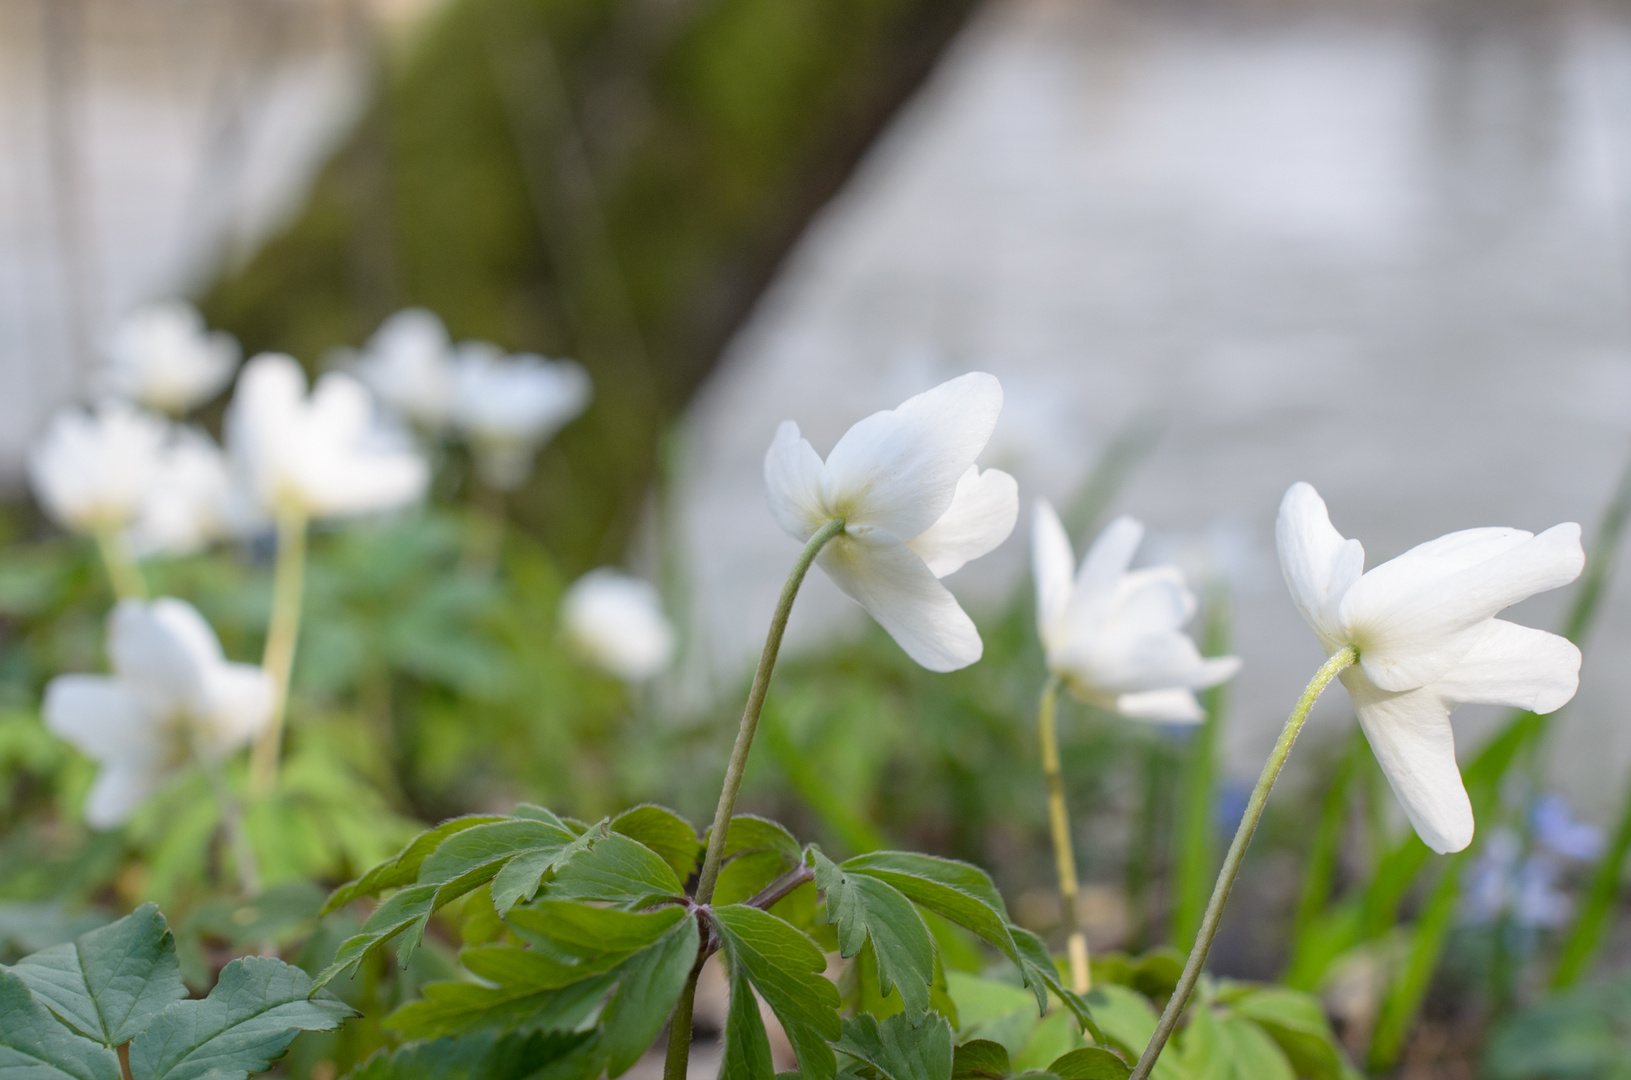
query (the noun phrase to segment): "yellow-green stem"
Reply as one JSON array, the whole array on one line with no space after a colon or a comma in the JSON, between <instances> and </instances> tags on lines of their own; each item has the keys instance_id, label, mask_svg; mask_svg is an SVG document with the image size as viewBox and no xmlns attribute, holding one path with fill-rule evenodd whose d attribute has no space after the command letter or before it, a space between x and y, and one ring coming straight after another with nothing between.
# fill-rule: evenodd
<instances>
[{"instance_id":1,"label":"yellow-green stem","mask_svg":"<svg viewBox=\"0 0 1631 1080\"><path fill-rule=\"evenodd\" d=\"M256 856L242 816L242 808L228 786L220 761L206 751L195 739L193 743L194 756L204 772L221 814L236 866L241 891L246 899L257 896L261 890L261 880Z\"/></svg>"},{"instance_id":2,"label":"yellow-green stem","mask_svg":"<svg viewBox=\"0 0 1631 1080\"><path fill-rule=\"evenodd\" d=\"M1200 928L1181 975L1147 1047L1129 1076L1129 1080L1146 1080L1181 1017L1197 981L1218 928L1222 912L1240 868L1243 857L1262 815L1269 794L1306 720L1312 705L1329 682L1358 659L1357 649L1349 645L1330 657L1309 683L1291 714L1261 773L1227 854L1202 920Z\"/></svg>"},{"instance_id":3,"label":"yellow-green stem","mask_svg":"<svg viewBox=\"0 0 1631 1080\"><path fill-rule=\"evenodd\" d=\"M507 523L507 495L503 490L481 481L478 476L473 482L470 501L470 515L465 547L460 564L461 569L482 576L489 576L497 569L501 555Z\"/></svg>"},{"instance_id":4,"label":"yellow-green stem","mask_svg":"<svg viewBox=\"0 0 1631 1080\"><path fill-rule=\"evenodd\" d=\"M144 600L147 594L143 576L122 533L115 529L102 529L94 533L101 558L116 597L121 600Z\"/></svg>"},{"instance_id":5,"label":"yellow-green stem","mask_svg":"<svg viewBox=\"0 0 1631 1080\"><path fill-rule=\"evenodd\" d=\"M837 517L827 523L810 538L790 572L774 612L726 772L694 898L699 906L710 902L722 864L728 829L742 781L749 751L755 735L784 632L795 599L811 564L824 546L843 531L846 522ZM664 1080L686 1080L691 1022L696 985L694 976L682 994L671 1025L669 1052L665 1063Z\"/></svg>"},{"instance_id":6,"label":"yellow-green stem","mask_svg":"<svg viewBox=\"0 0 1631 1080\"><path fill-rule=\"evenodd\" d=\"M1067 946L1073 990L1078 994L1086 994L1091 988L1089 954L1086 936L1079 919L1077 898L1079 887L1056 732L1057 701L1061 680L1056 675L1049 678L1041 694L1038 712L1038 728L1042 765L1048 796L1048 816L1054 851L1064 922L1068 932Z\"/></svg>"},{"instance_id":7,"label":"yellow-green stem","mask_svg":"<svg viewBox=\"0 0 1631 1080\"><path fill-rule=\"evenodd\" d=\"M251 756L250 787L252 795L264 796L276 785L289 686L298 635L302 602L308 519L302 511L286 509L279 512L277 519L277 546L273 586L273 604L269 622L262 667L272 680L273 692L272 710L267 725L255 743Z\"/></svg>"}]
</instances>

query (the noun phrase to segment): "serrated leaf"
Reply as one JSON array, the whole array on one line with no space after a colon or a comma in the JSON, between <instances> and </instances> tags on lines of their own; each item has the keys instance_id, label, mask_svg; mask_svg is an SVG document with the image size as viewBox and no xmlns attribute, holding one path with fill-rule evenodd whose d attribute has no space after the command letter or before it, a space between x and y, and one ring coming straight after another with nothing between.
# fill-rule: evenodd
<instances>
[{"instance_id":1,"label":"serrated leaf","mask_svg":"<svg viewBox=\"0 0 1631 1080\"><path fill-rule=\"evenodd\" d=\"M589 849L577 855L556 871L554 878L544 886L543 895L550 899L580 899L639 905L664 897L684 898L683 886L667 863L651 849L619 833L608 833L593 842Z\"/></svg>"},{"instance_id":2,"label":"serrated leaf","mask_svg":"<svg viewBox=\"0 0 1631 1080\"><path fill-rule=\"evenodd\" d=\"M119 1062L115 1053L98 1042L78 1034L58 1021L31 993L26 983L9 969L0 968L0 1080L120 1080Z\"/></svg>"},{"instance_id":3,"label":"serrated leaf","mask_svg":"<svg viewBox=\"0 0 1631 1080\"><path fill-rule=\"evenodd\" d=\"M1016 926L1010 926L1010 931L1019 953L1018 964L1027 984L1035 992L1040 1012L1047 1012L1049 992L1061 1000L1075 1017L1080 1027L1088 1031L1096 1042L1103 1042L1103 1035L1095 1023L1086 1002L1063 984L1053 958L1038 935Z\"/></svg>"},{"instance_id":4,"label":"serrated leaf","mask_svg":"<svg viewBox=\"0 0 1631 1080\"><path fill-rule=\"evenodd\" d=\"M495 911L501 915L507 913L515 904L535 897L545 876L590 847L596 838L596 834L586 831L560 849L538 849L523 853L508 861L495 875L491 885L491 894Z\"/></svg>"},{"instance_id":5,"label":"serrated leaf","mask_svg":"<svg viewBox=\"0 0 1631 1080\"><path fill-rule=\"evenodd\" d=\"M786 1075L776 1073L768 1038L753 989L743 967L733 965L729 979L730 995L719 1080L769 1080Z\"/></svg>"},{"instance_id":6,"label":"serrated leaf","mask_svg":"<svg viewBox=\"0 0 1631 1080\"><path fill-rule=\"evenodd\" d=\"M437 1038L487 1029L508 1030L524 1025L534 1025L547 1030L571 1030L594 1011L615 979L604 974L559 987L541 988L518 985L493 987L467 982L434 983L423 987L423 998L400 1007L384 1019L383 1026L408 1039Z\"/></svg>"},{"instance_id":7,"label":"serrated leaf","mask_svg":"<svg viewBox=\"0 0 1631 1080\"><path fill-rule=\"evenodd\" d=\"M654 1041L674 1009L696 962L701 938L697 920L687 913L685 918L671 927L658 941L632 955L617 971L619 984L601 1016L601 1042L607 1057L605 1069L609 1077L617 1077L634 1065Z\"/></svg>"},{"instance_id":8,"label":"serrated leaf","mask_svg":"<svg viewBox=\"0 0 1631 1080\"><path fill-rule=\"evenodd\" d=\"M581 903L544 898L527 907L513 910L508 917L509 922L519 929L560 942L576 955L587 956L605 953L628 953L651 944L677 923L689 917L686 908L675 905L650 912L632 912Z\"/></svg>"},{"instance_id":9,"label":"serrated leaf","mask_svg":"<svg viewBox=\"0 0 1631 1080\"><path fill-rule=\"evenodd\" d=\"M592 1037L590 1032L559 1032L535 1033L529 1036L498 1036L490 1031L460 1038L444 1038L403 1047L395 1050L377 1052L346 1076L344 1080L526 1080L542 1066L566 1057Z\"/></svg>"},{"instance_id":10,"label":"serrated leaf","mask_svg":"<svg viewBox=\"0 0 1631 1080\"><path fill-rule=\"evenodd\" d=\"M415 934L419 934L433 912L439 887L435 884L405 887L389 898L371 913L359 933L342 943L330 965L316 977L316 986L323 987L340 975L354 968L396 934L410 927L416 927Z\"/></svg>"},{"instance_id":11,"label":"serrated leaf","mask_svg":"<svg viewBox=\"0 0 1631 1080\"><path fill-rule=\"evenodd\" d=\"M193 1080L209 1076L213 1080L236 1080L267 1069L301 1031L330 1031L357 1013L349 1006L333 998L312 998L313 983L303 970L270 957L246 957L231 962L222 970L217 984L205 999L174 1002L160 1014L130 1043L129 1064L133 1080Z\"/></svg>"},{"instance_id":12,"label":"serrated leaf","mask_svg":"<svg viewBox=\"0 0 1631 1080\"><path fill-rule=\"evenodd\" d=\"M999 1043L984 1039L975 1039L955 1047L952 1072L953 1080L1003 1080L1011 1074L1010 1060L1006 1048Z\"/></svg>"},{"instance_id":13,"label":"serrated leaf","mask_svg":"<svg viewBox=\"0 0 1631 1080\"><path fill-rule=\"evenodd\" d=\"M1008 924L1003 903L985 873L969 864L906 853L886 852L856 857L841 864L846 873L871 877L887 883L916 904L970 930L1001 950L1017 965L1022 964L1022 958Z\"/></svg>"},{"instance_id":14,"label":"serrated leaf","mask_svg":"<svg viewBox=\"0 0 1631 1080\"><path fill-rule=\"evenodd\" d=\"M1063 1080L1123 1080L1130 1075L1131 1068L1122 1058L1101 1046L1075 1049L1054 1060L1048 1067L1047 1071Z\"/></svg>"},{"instance_id":15,"label":"serrated leaf","mask_svg":"<svg viewBox=\"0 0 1631 1080\"><path fill-rule=\"evenodd\" d=\"M129 1041L170 1004L188 996L177 961L174 938L156 904L149 903L118 921L24 958L12 969L40 1001L81 1034L112 1048Z\"/></svg>"},{"instance_id":16,"label":"serrated leaf","mask_svg":"<svg viewBox=\"0 0 1631 1080\"><path fill-rule=\"evenodd\" d=\"M697 870L703 849L702 843L691 823L667 808L649 804L631 808L612 820L611 829L648 847L664 859L683 883Z\"/></svg>"},{"instance_id":17,"label":"serrated leaf","mask_svg":"<svg viewBox=\"0 0 1631 1080\"><path fill-rule=\"evenodd\" d=\"M930 1014L915 1026L905 1013L899 1013L880 1021L868 1014L844 1019L842 1036L835 1045L835 1049L873 1067L888 1080L951 1080L954 1061L951 1026L943 1016Z\"/></svg>"},{"instance_id":18,"label":"serrated leaf","mask_svg":"<svg viewBox=\"0 0 1631 1080\"><path fill-rule=\"evenodd\" d=\"M880 993L887 998L892 989L898 991L906 1015L915 1024L928 1009L935 972L935 949L929 930L911 902L890 884L862 873L850 875L819 852L812 849L816 886L826 897L827 918L836 928L840 954L846 958L856 957L870 936Z\"/></svg>"},{"instance_id":19,"label":"serrated leaf","mask_svg":"<svg viewBox=\"0 0 1631 1080\"><path fill-rule=\"evenodd\" d=\"M332 894L320 913L325 915L361 897L378 895L386 890L411 884L416 881L423 862L443 841L453 834L478 825L505 820L496 815L468 815L448 820L416 837L397 854L372 868L360 878L341 887Z\"/></svg>"},{"instance_id":20,"label":"serrated leaf","mask_svg":"<svg viewBox=\"0 0 1631 1080\"><path fill-rule=\"evenodd\" d=\"M745 905L728 905L712 909L710 914L733 971L742 971L780 1021L795 1051L804 1080L834 1080L837 1062L828 1042L841 1036L842 1027L838 1011L840 997L837 988L823 976L826 958L807 936L774 915Z\"/></svg>"}]
</instances>

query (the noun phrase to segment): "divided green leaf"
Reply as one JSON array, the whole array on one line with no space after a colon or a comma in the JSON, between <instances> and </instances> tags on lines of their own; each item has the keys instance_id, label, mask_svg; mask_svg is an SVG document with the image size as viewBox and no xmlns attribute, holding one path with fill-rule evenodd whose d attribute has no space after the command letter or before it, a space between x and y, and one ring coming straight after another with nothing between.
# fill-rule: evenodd
<instances>
[{"instance_id":1,"label":"divided green leaf","mask_svg":"<svg viewBox=\"0 0 1631 1080\"><path fill-rule=\"evenodd\" d=\"M130 1043L129 1060L133 1080L236 1080L267 1069L299 1032L332 1030L357 1013L344 1003L328 997L313 997L313 981L300 969L273 958L247 957L229 962L206 999L173 1002Z\"/></svg>"},{"instance_id":2,"label":"divided green leaf","mask_svg":"<svg viewBox=\"0 0 1631 1080\"><path fill-rule=\"evenodd\" d=\"M835 1049L871 1067L885 1080L951 1080L955 1068L951 1025L942 1015L930 1014L914 1026L905 1013L898 1013L880 1022L869 1014L844 1019L842 1037L835 1045Z\"/></svg>"},{"instance_id":3,"label":"divided green leaf","mask_svg":"<svg viewBox=\"0 0 1631 1080\"><path fill-rule=\"evenodd\" d=\"M688 879L697 869L703 850L702 843L691 824L674 812L663 807L649 804L632 808L620 814L611 821L611 830L641 843L655 852L667 863L682 882Z\"/></svg>"},{"instance_id":4,"label":"divided green leaf","mask_svg":"<svg viewBox=\"0 0 1631 1080\"><path fill-rule=\"evenodd\" d=\"M670 866L653 850L620 833L610 832L597 837L586 851L576 855L558 869L542 891L548 899L583 899L639 906L657 899L684 896L684 887Z\"/></svg>"},{"instance_id":5,"label":"divided green leaf","mask_svg":"<svg viewBox=\"0 0 1631 1080\"><path fill-rule=\"evenodd\" d=\"M0 1077L18 1080L121 1080L118 1057L112 1050L71 1030L60 1022L32 996L27 984L9 969L0 968Z\"/></svg>"},{"instance_id":6,"label":"divided green leaf","mask_svg":"<svg viewBox=\"0 0 1631 1080\"><path fill-rule=\"evenodd\" d=\"M363 896L376 896L387 890L411 884L417 879L422 863L449 836L478 825L506 820L496 815L467 815L450 819L416 837L396 855L372 868L360 878L336 890L323 907L321 914L327 914Z\"/></svg>"},{"instance_id":7,"label":"divided green leaf","mask_svg":"<svg viewBox=\"0 0 1631 1080\"><path fill-rule=\"evenodd\" d=\"M592 1038L592 1033L558 1032L536 1033L530 1036L498 1036L490 1031L460 1038L444 1038L376 1053L351 1072L344 1080L526 1080L541 1068L566 1058Z\"/></svg>"},{"instance_id":8,"label":"divided green leaf","mask_svg":"<svg viewBox=\"0 0 1631 1080\"><path fill-rule=\"evenodd\" d=\"M149 903L120 920L24 958L11 969L46 1006L76 1031L111 1048L130 1041L170 1004L187 997L176 954L174 938L156 905Z\"/></svg>"},{"instance_id":9,"label":"divided green leaf","mask_svg":"<svg viewBox=\"0 0 1631 1080\"><path fill-rule=\"evenodd\" d=\"M895 989L910 1021L918 1021L929 1008L931 985L934 979L935 948L930 932L911 902L890 884L861 872L851 873L827 859L820 851L811 849L817 887L825 894L828 919L836 929L841 956L853 959L871 938L880 994L886 996Z\"/></svg>"},{"instance_id":10,"label":"divided green leaf","mask_svg":"<svg viewBox=\"0 0 1631 1080\"><path fill-rule=\"evenodd\" d=\"M723 864L712 901L718 906L747 901L780 875L800 864L804 852L791 833L776 822L750 815L733 817L727 833Z\"/></svg>"},{"instance_id":11,"label":"divided green leaf","mask_svg":"<svg viewBox=\"0 0 1631 1080\"><path fill-rule=\"evenodd\" d=\"M730 975L730 996L726 1027L723 1037L723 1058L720 1071L720 1080L769 1080L777 1076L767 1034L749 978L741 966L733 964Z\"/></svg>"},{"instance_id":12,"label":"divided green leaf","mask_svg":"<svg viewBox=\"0 0 1631 1080\"><path fill-rule=\"evenodd\" d=\"M952 1071L953 1080L1004 1080L1012 1073L1010 1059L1006 1048L999 1043L984 1039L975 1039L955 1047Z\"/></svg>"},{"instance_id":13,"label":"divided green leaf","mask_svg":"<svg viewBox=\"0 0 1631 1080\"><path fill-rule=\"evenodd\" d=\"M711 915L732 971L742 973L780 1021L793 1047L805 1080L834 1080L837 1063L829 1041L838 1039L843 1031L838 1009L840 998L837 988L823 976L826 958L808 937L786 922L757 908L737 904L713 908Z\"/></svg>"},{"instance_id":14,"label":"divided green leaf","mask_svg":"<svg viewBox=\"0 0 1631 1080\"><path fill-rule=\"evenodd\" d=\"M1063 1080L1126 1080L1132 1069L1121 1057L1102 1047L1087 1047L1071 1051L1055 1060L1048 1067L1048 1071Z\"/></svg>"}]
</instances>

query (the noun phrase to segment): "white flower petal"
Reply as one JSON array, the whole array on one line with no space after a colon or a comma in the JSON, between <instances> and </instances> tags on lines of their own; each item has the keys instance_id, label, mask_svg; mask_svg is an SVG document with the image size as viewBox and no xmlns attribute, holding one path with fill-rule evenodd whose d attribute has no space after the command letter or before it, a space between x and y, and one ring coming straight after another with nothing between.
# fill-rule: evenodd
<instances>
[{"instance_id":1,"label":"white flower petal","mask_svg":"<svg viewBox=\"0 0 1631 1080\"><path fill-rule=\"evenodd\" d=\"M133 762L110 762L100 770L88 793L85 811L86 823L96 829L108 829L123 823L165 780L165 772L147 768Z\"/></svg>"},{"instance_id":2,"label":"white flower petal","mask_svg":"<svg viewBox=\"0 0 1631 1080\"><path fill-rule=\"evenodd\" d=\"M249 744L264 728L271 717L273 702L273 685L270 677L259 665L220 662L210 668L207 674L200 711L195 720L199 741L210 752L222 757Z\"/></svg>"},{"instance_id":3,"label":"white flower petal","mask_svg":"<svg viewBox=\"0 0 1631 1080\"><path fill-rule=\"evenodd\" d=\"M989 441L1002 405L1002 390L995 376L978 372L963 375L907 400L896 409L879 412L856 423L836 444L826 461L828 507L846 518L852 531L877 529L903 541L921 534L942 517L951 505L958 482Z\"/></svg>"},{"instance_id":4,"label":"white flower petal","mask_svg":"<svg viewBox=\"0 0 1631 1080\"><path fill-rule=\"evenodd\" d=\"M1361 578L1364 558L1363 548L1357 540L1345 540L1331 524L1325 503L1311 485L1301 482L1291 485L1282 501L1276 525L1276 539L1283 573L1294 602L1329 653L1345 645L1336 609L1351 586Z\"/></svg>"},{"instance_id":5,"label":"white flower petal","mask_svg":"<svg viewBox=\"0 0 1631 1080\"><path fill-rule=\"evenodd\" d=\"M1561 636L1494 618L1482 625L1478 640L1451 670L1431 684L1433 689L1449 701L1506 705L1542 714L1553 712L1572 699L1577 688L1581 654L1576 646Z\"/></svg>"},{"instance_id":6,"label":"white flower petal","mask_svg":"<svg viewBox=\"0 0 1631 1080\"><path fill-rule=\"evenodd\" d=\"M1032 531L1033 572L1036 584L1038 629L1045 648L1050 650L1060 643L1061 628L1060 624L1071 598L1074 557L1068 536L1055 510L1048 501L1040 499L1035 504Z\"/></svg>"},{"instance_id":7,"label":"white flower petal","mask_svg":"<svg viewBox=\"0 0 1631 1080\"><path fill-rule=\"evenodd\" d=\"M1088 619L1099 620L1107 615L1121 578L1125 574L1142 539L1144 528L1137 520L1124 515L1115 519L1103 530L1085 555L1076 577L1069 618L1073 622Z\"/></svg>"},{"instance_id":8,"label":"white flower petal","mask_svg":"<svg viewBox=\"0 0 1631 1080\"><path fill-rule=\"evenodd\" d=\"M198 711L205 698L205 683L209 669L223 662L220 645L214 633L196 609L182 601L164 597L151 603L123 600L110 615L108 649L112 664L121 681L140 697L149 709L160 715Z\"/></svg>"},{"instance_id":9,"label":"white flower petal","mask_svg":"<svg viewBox=\"0 0 1631 1080\"><path fill-rule=\"evenodd\" d=\"M1585 565L1578 524L1564 523L1528 540L1495 530L1472 530L1473 539L1446 548L1447 556L1417 553L1411 558L1401 557L1364 575L1343 597L1338 616L1348 640L1358 647L1367 678L1383 689L1403 690L1425 685L1450 671L1479 640L1481 624L1511 604L1575 580ZM1493 553L1469 565L1460 565L1470 548L1473 554Z\"/></svg>"},{"instance_id":10,"label":"white flower petal","mask_svg":"<svg viewBox=\"0 0 1631 1080\"><path fill-rule=\"evenodd\" d=\"M68 674L53 678L46 689L42 711L47 729L69 742L94 761L115 761L135 755L143 757L143 747L153 739L155 724L152 715L137 696L117 680L109 677L83 674Z\"/></svg>"},{"instance_id":11,"label":"white flower petal","mask_svg":"<svg viewBox=\"0 0 1631 1080\"><path fill-rule=\"evenodd\" d=\"M1194 616L1198 605L1181 569L1174 566L1162 566L1125 573L1117 583L1107 617L1119 633L1129 635L1169 633L1183 626Z\"/></svg>"},{"instance_id":12,"label":"white flower petal","mask_svg":"<svg viewBox=\"0 0 1631 1080\"><path fill-rule=\"evenodd\" d=\"M809 442L801 437L798 425L792 421L785 421L779 426L765 459L764 470L768 499L773 518L784 531L802 542L808 540L830 518L824 503L824 486L825 468L819 456Z\"/></svg>"},{"instance_id":13,"label":"white flower petal","mask_svg":"<svg viewBox=\"0 0 1631 1080\"><path fill-rule=\"evenodd\" d=\"M936 577L945 577L972 560L988 553L1006 540L1013 530L1018 515L1018 488L1013 477L997 469L980 470L972 464L957 484L952 503L943 516L925 531L907 541L907 546L918 554Z\"/></svg>"},{"instance_id":14,"label":"white flower petal","mask_svg":"<svg viewBox=\"0 0 1631 1080\"><path fill-rule=\"evenodd\" d=\"M1205 720L1205 713L1193 692L1183 689L1163 689L1120 695L1116 700L1116 712L1132 718L1156 721L1188 723L1197 723Z\"/></svg>"},{"instance_id":15,"label":"white flower petal","mask_svg":"<svg viewBox=\"0 0 1631 1080\"><path fill-rule=\"evenodd\" d=\"M1474 831L1473 813L1456 761L1448 706L1431 687L1393 694L1375 687L1354 667L1339 676L1349 691L1361 725L1376 758L1419 836L1431 849L1442 854L1463 850L1471 841Z\"/></svg>"},{"instance_id":16,"label":"white flower petal","mask_svg":"<svg viewBox=\"0 0 1631 1080\"><path fill-rule=\"evenodd\" d=\"M612 674L632 682L645 681L664 671L672 661L676 646L674 630L664 614L658 590L648 582L608 568L598 568L582 576L568 588L561 601L561 625L573 646L593 663Z\"/></svg>"},{"instance_id":17,"label":"white flower petal","mask_svg":"<svg viewBox=\"0 0 1631 1080\"><path fill-rule=\"evenodd\" d=\"M857 601L895 640L912 659L929 670L939 672L956 670L978 661L984 648L973 622L916 553L900 543L881 538L869 543L843 534L827 544L817 558L821 567L844 592Z\"/></svg>"}]
</instances>

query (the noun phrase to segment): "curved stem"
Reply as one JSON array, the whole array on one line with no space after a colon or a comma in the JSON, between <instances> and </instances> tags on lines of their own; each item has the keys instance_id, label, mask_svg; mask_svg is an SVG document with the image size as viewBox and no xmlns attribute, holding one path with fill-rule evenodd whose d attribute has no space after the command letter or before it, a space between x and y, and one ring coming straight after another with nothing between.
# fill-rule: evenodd
<instances>
[{"instance_id":1,"label":"curved stem","mask_svg":"<svg viewBox=\"0 0 1631 1080\"><path fill-rule=\"evenodd\" d=\"M274 683L271 715L252 752L250 778L251 792L258 796L267 794L276 784L289 685L300 623L308 520L304 513L296 510L281 510L277 517L277 547L273 586L273 601L262 666Z\"/></svg>"},{"instance_id":2,"label":"curved stem","mask_svg":"<svg viewBox=\"0 0 1631 1080\"><path fill-rule=\"evenodd\" d=\"M143 576L122 534L116 530L102 529L94 533L100 555L116 597L120 600L141 600L146 598L147 593Z\"/></svg>"},{"instance_id":3,"label":"curved stem","mask_svg":"<svg viewBox=\"0 0 1631 1080\"><path fill-rule=\"evenodd\" d=\"M747 758L761 715L770 680L791 609L806 573L821 549L844 530L844 519L836 518L828 522L810 538L790 572L773 615L727 769L694 898L697 905L706 905L711 899L722 864L729 824L744 775ZM663 1080L686 1080L693 1010L699 968L695 970L682 993L671 1023Z\"/></svg>"},{"instance_id":4,"label":"curved stem","mask_svg":"<svg viewBox=\"0 0 1631 1080\"><path fill-rule=\"evenodd\" d=\"M1218 928L1222 912L1240 868L1243 857L1261 817L1270 791L1277 778L1314 702L1329 682L1358 659L1358 651L1350 645L1329 658L1309 683L1291 714L1263 769L1229 849L1203 917L1197 937L1181 975L1148 1045L1130 1075L1128 1080L1147 1080L1156 1060L1176 1027L1199 976Z\"/></svg>"},{"instance_id":5,"label":"curved stem","mask_svg":"<svg viewBox=\"0 0 1631 1080\"><path fill-rule=\"evenodd\" d=\"M1056 733L1056 715L1060 678L1054 675L1049 678L1042 691L1038 711L1038 730L1043 771L1047 786L1049 823L1054 850L1064 923L1069 932L1067 945L1073 989L1077 994L1085 994L1092 988L1087 940L1079 918L1077 900L1079 887Z\"/></svg>"},{"instance_id":6,"label":"curved stem","mask_svg":"<svg viewBox=\"0 0 1631 1080\"><path fill-rule=\"evenodd\" d=\"M728 828L742 781L748 754L757 728L773 670L792 605L810 565L824 545L844 530L844 519L833 519L812 536L798 558L785 584L773 617L751 688L725 777L695 895L697 904L706 904L711 900L722 862Z\"/></svg>"}]
</instances>

